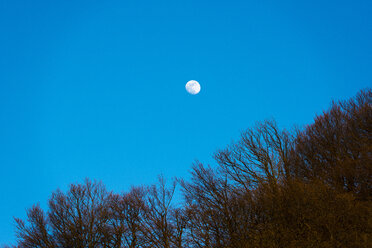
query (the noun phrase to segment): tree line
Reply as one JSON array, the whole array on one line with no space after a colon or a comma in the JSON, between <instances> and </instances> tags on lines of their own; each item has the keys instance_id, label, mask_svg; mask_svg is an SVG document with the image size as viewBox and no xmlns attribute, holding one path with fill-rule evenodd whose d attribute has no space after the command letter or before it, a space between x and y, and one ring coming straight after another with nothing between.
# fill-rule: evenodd
<instances>
[{"instance_id":1,"label":"tree line","mask_svg":"<svg viewBox=\"0 0 372 248\"><path fill-rule=\"evenodd\" d=\"M350 100L333 102L329 109L316 117L313 123L299 129L281 131L273 120L258 123L253 127L244 131L238 141L215 153L216 165L212 167L198 162L193 165L191 179L187 181L180 179L167 183L163 177L159 177L158 183L151 186L132 187L128 193L109 192L102 183L88 180L81 184L71 184L67 192L58 190L52 193L46 212L37 204L27 210L26 220L15 218L17 243L11 247L52 248L56 247L73 248L130 248L149 247L160 248L203 247L219 248L290 247L372 247L372 89L364 89ZM171 203L177 185L181 187L184 200L178 208Z\"/></svg>"}]
</instances>

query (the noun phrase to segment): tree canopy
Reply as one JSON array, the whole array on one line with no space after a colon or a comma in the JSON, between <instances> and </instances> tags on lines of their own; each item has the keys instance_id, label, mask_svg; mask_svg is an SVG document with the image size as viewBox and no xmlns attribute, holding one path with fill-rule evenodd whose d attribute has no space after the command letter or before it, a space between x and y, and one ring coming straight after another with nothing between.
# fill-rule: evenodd
<instances>
[{"instance_id":1,"label":"tree canopy","mask_svg":"<svg viewBox=\"0 0 372 248\"><path fill-rule=\"evenodd\" d=\"M120 248L153 247L162 248L199 247L228 248L281 247L370 247L372 239L372 89L361 90L352 100L333 102L329 109L316 117L313 123L295 131L280 130L274 120L261 122L243 132L239 140L215 153L216 166L205 165L199 162L194 162L190 181L179 179L167 183L164 177L159 177L157 185L134 187L128 192L119 194L107 190L102 183L87 179L83 184L71 184L67 192L55 191L49 199L49 208L45 211L37 204L28 209L26 220L15 218L17 242L13 247L27 248L62 247L88 248L115 247ZM184 198L182 205L175 208L172 201L177 185L181 187Z\"/></svg>"}]
</instances>

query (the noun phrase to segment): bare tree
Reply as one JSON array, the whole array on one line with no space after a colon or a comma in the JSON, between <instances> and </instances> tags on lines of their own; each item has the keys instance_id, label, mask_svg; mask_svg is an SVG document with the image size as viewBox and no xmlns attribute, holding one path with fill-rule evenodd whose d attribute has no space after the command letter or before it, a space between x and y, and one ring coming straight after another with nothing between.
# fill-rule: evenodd
<instances>
[{"instance_id":1,"label":"bare tree","mask_svg":"<svg viewBox=\"0 0 372 248\"><path fill-rule=\"evenodd\" d=\"M333 103L330 109L316 118L314 123L292 133L280 130L274 121L265 121L242 133L239 141L216 153L214 157L218 165L215 169L197 162L193 166L190 182L179 180L184 196L183 206L175 208L172 203L176 187L176 180L168 186L164 177L160 176L157 184L147 187L133 187L128 193L116 194L107 191L102 184L86 180L84 184L71 184L66 194L59 190L53 193L46 214L37 204L27 211L27 220L16 219L17 235L17 248L31 247L124 248L179 248L183 247L198 248L213 247L217 248L300 247L354 247L369 248L372 241L372 134L372 90L364 90L351 100Z\"/></svg>"},{"instance_id":2,"label":"bare tree","mask_svg":"<svg viewBox=\"0 0 372 248\"><path fill-rule=\"evenodd\" d=\"M366 199L372 197L372 133L372 90L363 90L356 97L347 101L332 104L330 110L315 118L314 124L307 126L305 130L297 134L295 153L296 158L292 158L296 161L295 169L300 173L299 176L309 180L316 178L323 180L330 185L338 190L350 192L354 192L360 199Z\"/></svg>"},{"instance_id":3,"label":"bare tree","mask_svg":"<svg viewBox=\"0 0 372 248\"><path fill-rule=\"evenodd\" d=\"M188 236L192 245L196 247L244 247L247 242L251 215L250 209L251 205L249 192L242 191L229 183L226 174L220 173L209 167L204 167L201 163L196 163L193 168L191 183L181 181L186 201L186 208L188 215Z\"/></svg>"},{"instance_id":4,"label":"bare tree","mask_svg":"<svg viewBox=\"0 0 372 248\"><path fill-rule=\"evenodd\" d=\"M159 176L157 185L153 185L148 188L147 207L148 207L142 227L143 233L147 241L147 247L157 247L161 248L182 247L183 238L182 237L185 226L183 217L180 211L173 209L172 205L172 201L176 186L176 181L174 180L169 188L167 187L165 177Z\"/></svg>"},{"instance_id":5,"label":"bare tree","mask_svg":"<svg viewBox=\"0 0 372 248\"><path fill-rule=\"evenodd\" d=\"M49 219L53 232L58 247L98 247L104 238L103 234L107 228L108 216L106 205L107 204L108 194L105 188L101 183L93 182L86 180L84 185L70 185L69 191L65 194L58 190L52 196L49 202Z\"/></svg>"},{"instance_id":6,"label":"bare tree","mask_svg":"<svg viewBox=\"0 0 372 248\"><path fill-rule=\"evenodd\" d=\"M51 236L48 224L48 221L45 214L38 204L27 210L27 219L28 225L22 220L18 218L15 219L17 226L17 236L19 240L18 245L19 247L30 248L50 248L55 247L55 243L53 237Z\"/></svg>"},{"instance_id":7,"label":"bare tree","mask_svg":"<svg viewBox=\"0 0 372 248\"><path fill-rule=\"evenodd\" d=\"M260 184L267 183L271 186L277 185L278 181L282 180L290 176L289 169L289 155L292 149L292 137L289 132L284 131L280 131L274 121L264 121L266 122L256 124L254 128L244 131L241 135L240 141L232 145L227 148L216 153L215 158L222 169L237 183L242 186L248 191Z\"/></svg>"},{"instance_id":8,"label":"bare tree","mask_svg":"<svg viewBox=\"0 0 372 248\"><path fill-rule=\"evenodd\" d=\"M112 231L107 235L111 241L111 245L108 247L124 247L133 248L142 247L145 243L141 230L145 212L147 208L145 204L145 199L147 192L143 187L133 187L129 193L120 194L112 194L109 201L110 216L109 225Z\"/></svg>"},{"instance_id":9,"label":"bare tree","mask_svg":"<svg viewBox=\"0 0 372 248\"><path fill-rule=\"evenodd\" d=\"M187 247L188 244L186 238L187 224L188 220L186 212L183 208L184 207L181 207L177 208L172 208L171 212L170 213L170 220L172 224L173 231L172 240L171 238L172 243L171 247L178 248Z\"/></svg>"}]
</instances>

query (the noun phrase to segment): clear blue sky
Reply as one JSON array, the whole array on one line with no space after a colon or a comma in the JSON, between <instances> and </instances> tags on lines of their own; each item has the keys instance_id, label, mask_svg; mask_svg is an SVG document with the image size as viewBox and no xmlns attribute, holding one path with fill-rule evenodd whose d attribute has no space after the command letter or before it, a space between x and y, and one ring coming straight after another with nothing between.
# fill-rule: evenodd
<instances>
[{"instance_id":1,"label":"clear blue sky","mask_svg":"<svg viewBox=\"0 0 372 248\"><path fill-rule=\"evenodd\" d=\"M282 128L309 123L328 106L332 99L346 99L372 84L372 1L324 1L270 0L240 1L203 1L199 0L179 1L109 1L82 1L0 0L0 243L14 241L13 216L25 217L25 209L38 202L45 208L51 192L58 188L65 190L70 183L80 182L87 177L100 180L109 188L118 192L127 190L131 185L151 184L161 172L167 177L187 177L193 161L211 162L210 157L217 148L222 148L238 137L241 131L266 118L275 118ZM194 96L186 93L184 86L191 79L199 81L202 88L200 94Z\"/></svg>"}]
</instances>

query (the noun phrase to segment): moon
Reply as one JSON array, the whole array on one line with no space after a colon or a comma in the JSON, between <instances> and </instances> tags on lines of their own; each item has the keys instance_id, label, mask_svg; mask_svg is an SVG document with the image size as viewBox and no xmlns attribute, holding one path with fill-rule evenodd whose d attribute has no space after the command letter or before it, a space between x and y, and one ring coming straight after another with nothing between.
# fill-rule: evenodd
<instances>
[{"instance_id":1,"label":"moon","mask_svg":"<svg viewBox=\"0 0 372 248\"><path fill-rule=\"evenodd\" d=\"M185 87L187 92L193 95L195 95L199 93L201 89L201 88L200 84L196 81L195 80L192 80L188 81Z\"/></svg>"}]
</instances>

